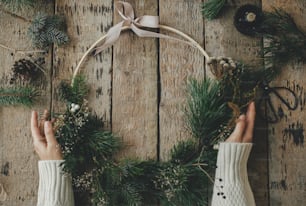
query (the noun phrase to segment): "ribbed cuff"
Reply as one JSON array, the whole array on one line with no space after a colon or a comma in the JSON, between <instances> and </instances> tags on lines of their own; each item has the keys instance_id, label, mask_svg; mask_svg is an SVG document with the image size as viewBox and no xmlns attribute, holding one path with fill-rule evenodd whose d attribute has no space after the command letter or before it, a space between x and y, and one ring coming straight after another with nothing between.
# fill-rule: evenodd
<instances>
[{"instance_id":1,"label":"ribbed cuff","mask_svg":"<svg viewBox=\"0 0 306 206\"><path fill-rule=\"evenodd\" d=\"M63 160L49 160L47 161L39 161L38 165L39 171L39 182L38 197L38 201L37 206L74 206L73 190L72 189L71 176L63 172L61 165L63 162Z\"/></svg>"},{"instance_id":2,"label":"ribbed cuff","mask_svg":"<svg viewBox=\"0 0 306 206\"><path fill-rule=\"evenodd\" d=\"M252 143L220 143L218 156L217 161L217 169L216 178L222 178L228 181L226 182L228 183L234 184L236 183L245 182L247 177L247 163L250 152L252 148Z\"/></svg>"},{"instance_id":3,"label":"ribbed cuff","mask_svg":"<svg viewBox=\"0 0 306 206\"><path fill-rule=\"evenodd\" d=\"M255 203L252 191L249 184L247 172L247 163L250 152L252 147L252 143L220 143L217 161L217 167L215 176L214 191L212 202L212 206L255 206Z\"/></svg>"}]
</instances>

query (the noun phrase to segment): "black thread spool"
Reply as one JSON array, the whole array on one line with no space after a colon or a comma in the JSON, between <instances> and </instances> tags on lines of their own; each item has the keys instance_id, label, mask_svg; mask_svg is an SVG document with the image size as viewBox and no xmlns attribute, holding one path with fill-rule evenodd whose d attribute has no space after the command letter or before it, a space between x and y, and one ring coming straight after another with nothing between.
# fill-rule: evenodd
<instances>
[{"instance_id":1,"label":"black thread spool","mask_svg":"<svg viewBox=\"0 0 306 206\"><path fill-rule=\"evenodd\" d=\"M260 30L261 24L263 20L263 14L262 9L254 5L247 4L247 5L242 6L237 10L235 15L234 18L234 25L239 32L243 34L251 36L255 36Z\"/></svg>"}]
</instances>

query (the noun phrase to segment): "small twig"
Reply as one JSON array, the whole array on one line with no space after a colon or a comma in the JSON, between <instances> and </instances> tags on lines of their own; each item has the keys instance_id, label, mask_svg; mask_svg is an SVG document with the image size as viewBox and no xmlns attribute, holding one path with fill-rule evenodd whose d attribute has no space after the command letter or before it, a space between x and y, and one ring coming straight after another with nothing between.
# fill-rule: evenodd
<instances>
[{"instance_id":1,"label":"small twig","mask_svg":"<svg viewBox=\"0 0 306 206\"><path fill-rule=\"evenodd\" d=\"M198 167L201 171L205 173L205 174L212 183L214 183L214 181L210 175L209 175L207 171L204 170L201 166L202 165L195 164L195 166L199 166Z\"/></svg>"},{"instance_id":2,"label":"small twig","mask_svg":"<svg viewBox=\"0 0 306 206\"><path fill-rule=\"evenodd\" d=\"M0 10L5 13L11 16L22 20L26 22L30 22L31 24L32 20L26 18L14 13L4 9L3 7L0 7Z\"/></svg>"},{"instance_id":3,"label":"small twig","mask_svg":"<svg viewBox=\"0 0 306 206\"><path fill-rule=\"evenodd\" d=\"M13 53L18 54L24 55L36 53L43 53L47 51L43 50L21 50L15 49L0 43L0 47L10 51Z\"/></svg>"},{"instance_id":4,"label":"small twig","mask_svg":"<svg viewBox=\"0 0 306 206\"><path fill-rule=\"evenodd\" d=\"M213 178L209 175L207 171L206 171L200 166L204 166L206 165L207 167L207 164L200 163L200 158L202 155L204 151L204 149L203 147L198 158L198 160L196 164L192 164L195 166L199 166L198 167L201 171L205 173L205 174L212 183L214 183L214 182Z\"/></svg>"}]
</instances>

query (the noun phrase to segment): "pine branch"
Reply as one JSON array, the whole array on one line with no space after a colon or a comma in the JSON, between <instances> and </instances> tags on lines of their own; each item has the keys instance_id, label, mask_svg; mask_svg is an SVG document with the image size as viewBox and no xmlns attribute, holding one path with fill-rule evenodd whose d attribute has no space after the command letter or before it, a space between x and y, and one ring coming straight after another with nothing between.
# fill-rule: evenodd
<instances>
[{"instance_id":1,"label":"pine branch","mask_svg":"<svg viewBox=\"0 0 306 206\"><path fill-rule=\"evenodd\" d=\"M226 125L229 118L230 113L228 112L226 103L221 95L221 85L217 82L208 79L201 81L191 80L188 85L187 109L186 114L187 120L187 125L195 138L197 138L201 140L202 145L207 145L207 146L212 144L211 139L217 136L220 125Z\"/></svg>"},{"instance_id":2,"label":"pine branch","mask_svg":"<svg viewBox=\"0 0 306 206\"><path fill-rule=\"evenodd\" d=\"M306 62L306 35L303 31L299 29L294 20L286 11L279 9L275 9L274 11L269 13L265 13L264 17L264 21L262 25L262 29L261 33L268 41L268 43L264 45L264 51L266 63L275 67L281 66L287 63L292 60L296 60Z\"/></svg>"},{"instance_id":3,"label":"pine branch","mask_svg":"<svg viewBox=\"0 0 306 206\"><path fill-rule=\"evenodd\" d=\"M29 107L33 105L35 99L38 95L38 93L34 88L28 87L18 87L14 88L0 88L0 105L5 105L3 106L10 105L24 105Z\"/></svg>"},{"instance_id":4,"label":"pine branch","mask_svg":"<svg viewBox=\"0 0 306 206\"><path fill-rule=\"evenodd\" d=\"M61 99L70 103L73 103L82 104L83 101L86 96L88 95L89 89L85 80L84 76L80 75L78 75L75 79L74 83L71 88L70 83L66 82L61 82L60 86L59 87L59 92Z\"/></svg>"},{"instance_id":5,"label":"pine branch","mask_svg":"<svg viewBox=\"0 0 306 206\"><path fill-rule=\"evenodd\" d=\"M60 17L55 15L53 16L49 16L45 14L39 13L33 20L33 21L31 25L28 30L28 34L32 41L35 46L39 48L45 48L49 46L54 43L54 44L61 45L65 44L69 41L69 37L66 33L66 24L63 18Z\"/></svg>"},{"instance_id":6,"label":"pine branch","mask_svg":"<svg viewBox=\"0 0 306 206\"><path fill-rule=\"evenodd\" d=\"M33 7L35 2L35 0L0 0L0 1L4 6L13 11L15 11L23 9L26 7L26 8Z\"/></svg>"},{"instance_id":7,"label":"pine branch","mask_svg":"<svg viewBox=\"0 0 306 206\"><path fill-rule=\"evenodd\" d=\"M193 205L195 206L206 205L207 195L205 195L206 185L207 179L205 175L196 167L191 165L184 165L164 164L160 170L156 177L156 185L161 191L161 205L169 205L173 206L180 205Z\"/></svg>"},{"instance_id":8,"label":"pine branch","mask_svg":"<svg viewBox=\"0 0 306 206\"><path fill-rule=\"evenodd\" d=\"M209 0L205 3L203 3L202 10L202 12L205 18L207 18L209 20L215 19L219 15L221 11L224 7L227 2L227 0Z\"/></svg>"},{"instance_id":9,"label":"pine branch","mask_svg":"<svg viewBox=\"0 0 306 206\"><path fill-rule=\"evenodd\" d=\"M199 153L199 148L197 148L197 144L193 141L192 140L189 140L185 141L181 141L171 149L170 154L171 158L170 161L176 164L184 164L189 163L193 161L198 157Z\"/></svg>"}]
</instances>

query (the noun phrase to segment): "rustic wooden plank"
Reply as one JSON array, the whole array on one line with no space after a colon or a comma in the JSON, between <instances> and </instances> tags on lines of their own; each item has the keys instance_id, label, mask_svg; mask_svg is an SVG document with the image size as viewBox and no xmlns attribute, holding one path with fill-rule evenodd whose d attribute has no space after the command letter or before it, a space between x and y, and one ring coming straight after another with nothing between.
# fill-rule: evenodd
<instances>
[{"instance_id":1,"label":"rustic wooden plank","mask_svg":"<svg viewBox=\"0 0 306 206\"><path fill-rule=\"evenodd\" d=\"M30 118L31 108L19 107L0 107L0 114L0 165L1 169L0 180L8 194L8 198L5 202L0 202L0 205L19 206L31 206L36 205L37 198L38 176L38 171L37 164L38 158L33 149L32 138L30 132ZM0 11L0 26L2 30L0 33L0 43L18 49L33 49L27 35L27 30L30 23L8 15ZM18 55L11 56L10 52L1 48L0 52L1 72L0 70L1 86L8 86L9 75L14 62L26 56ZM50 76L47 76L44 82L38 83L41 90L41 96L38 103L33 107L37 110L42 110L50 107ZM32 19L38 11L53 13L54 4L52 0L47 3L40 3L36 4L35 8L27 9L16 13L28 19ZM48 75L50 73L51 63L51 53L46 59L45 69Z\"/></svg>"},{"instance_id":2,"label":"rustic wooden plank","mask_svg":"<svg viewBox=\"0 0 306 206\"><path fill-rule=\"evenodd\" d=\"M287 65L284 65L283 72L272 84L276 86L287 86L295 91L299 99L299 105L297 111L288 111L284 105L274 99L274 105L278 108L282 108L284 112L284 118L278 123L273 125L269 125L269 171L270 175L269 179L270 195L270 205L273 206L288 206L286 205L297 206L304 205L306 201L306 167L305 163L306 157L306 149L304 146L304 126L306 121L305 102L305 90L306 84L304 80L306 73L306 68L305 64L292 62ZM306 2L298 0L291 1L287 0L263 0L263 6L264 10L271 11L273 7L285 9L294 19L299 27L305 32L306 28L305 17L306 19ZM288 100L293 99L288 94L284 94Z\"/></svg>"},{"instance_id":3,"label":"rustic wooden plank","mask_svg":"<svg viewBox=\"0 0 306 206\"><path fill-rule=\"evenodd\" d=\"M218 19L210 21L205 20L205 48L211 56L229 56L235 59L251 65L260 65L261 63L259 58L261 45L261 39L248 37L239 33L235 28L233 24L233 20L236 9L245 4L254 4L260 6L261 0L239 0L235 2L235 6L231 5L226 8ZM266 127L263 122L257 121L254 136L254 145L249 162L249 174L251 186L252 187L257 205L268 205L268 190L267 186L268 182L267 157L268 152L267 147L267 136Z\"/></svg>"},{"instance_id":4,"label":"rustic wooden plank","mask_svg":"<svg viewBox=\"0 0 306 206\"><path fill-rule=\"evenodd\" d=\"M114 47L113 69L113 90L112 113L112 125L113 131L122 137L124 144L128 147L120 154L123 156L130 156L137 157L141 159L156 158L157 154L157 66L158 59L157 52L157 40L150 38L140 38L130 32L124 32ZM129 1L135 10L136 16L149 15L157 15L158 4L156 0L140 1L142 0L133 0ZM115 23L121 21L121 17L116 13L114 19Z\"/></svg>"},{"instance_id":5,"label":"rustic wooden plank","mask_svg":"<svg viewBox=\"0 0 306 206\"><path fill-rule=\"evenodd\" d=\"M112 1L104 1L94 0L86 1L61 0L56 1L55 10L56 14L65 16L67 21L68 31L71 41L66 47L55 47L54 52L54 60L52 81L53 85L52 96L52 109L56 112L62 111L66 108L63 102L58 99L58 86L61 81L66 79L71 80L73 71L83 55L92 44L105 33L112 24L113 18ZM112 62L112 50L109 49L96 56L89 56L81 68L80 73L84 75L87 80L90 90L88 98L90 108L103 120L106 127L110 128L111 116L111 96ZM76 194L76 205L84 205L83 200L79 200L80 197Z\"/></svg>"},{"instance_id":6,"label":"rustic wooden plank","mask_svg":"<svg viewBox=\"0 0 306 206\"><path fill-rule=\"evenodd\" d=\"M59 102L57 86L62 79L71 79L73 71L81 57L92 44L107 31L112 24L113 13L112 8L112 1L106 1L102 2L97 0L86 1L63 0L65 1L56 1L56 13L66 17L68 29L68 34L70 35L71 41L66 47L55 47L54 52L53 87L53 100L52 102L53 110L57 112L66 108ZM87 79L90 87L90 94L88 98L90 106L98 116L102 117L108 127L111 119L111 93L112 59L112 52L110 48L102 53L94 57L90 56L82 68L80 73L84 75Z\"/></svg>"},{"instance_id":7,"label":"rustic wooden plank","mask_svg":"<svg viewBox=\"0 0 306 206\"><path fill-rule=\"evenodd\" d=\"M159 144L161 160L167 160L169 156L169 152L176 143L181 140L185 140L190 137L190 133L186 127L186 123L184 119L184 109L186 101L186 85L189 78L197 78L202 79L204 76L204 58L199 51L179 42L161 39L160 42L160 59L159 63L160 67L160 92L159 115L160 140ZM204 30L203 25L203 20L201 16L201 0L192 1L172 0L174 1L160 0L159 3L159 10L161 23L175 28L184 32L196 40L202 46L204 41L203 34Z\"/></svg>"}]
</instances>

